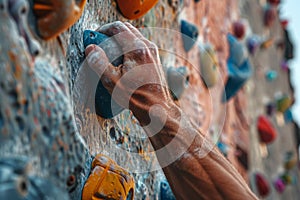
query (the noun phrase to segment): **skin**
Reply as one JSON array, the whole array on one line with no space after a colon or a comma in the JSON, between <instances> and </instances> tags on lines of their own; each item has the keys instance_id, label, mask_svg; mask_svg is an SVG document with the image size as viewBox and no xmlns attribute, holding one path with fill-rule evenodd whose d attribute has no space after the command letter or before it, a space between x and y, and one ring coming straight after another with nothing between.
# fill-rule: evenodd
<instances>
[{"instance_id":1,"label":"skin","mask_svg":"<svg viewBox=\"0 0 300 200\"><path fill-rule=\"evenodd\" d=\"M103 84L108 90L119 104L130 109L138 120L145 130L156 152L157 157L169 182L176 199L245 199L249 200L258 198L251 191L248 186L238 172L232 165L206 137L196 128L193 125L172 99L166 86L166 82L160 61L158 55L158 51L156 45L144 38L140 32L129 23L116 22L100 27L98 31L109 36L113 36L124 52L124 60L123 65L116 67L112 66L109 62L104 51L99 46L91 45L86 48L87 63L99 76ZM117 90L117 95L113 95Z\"/></svg>"}]
</instances>

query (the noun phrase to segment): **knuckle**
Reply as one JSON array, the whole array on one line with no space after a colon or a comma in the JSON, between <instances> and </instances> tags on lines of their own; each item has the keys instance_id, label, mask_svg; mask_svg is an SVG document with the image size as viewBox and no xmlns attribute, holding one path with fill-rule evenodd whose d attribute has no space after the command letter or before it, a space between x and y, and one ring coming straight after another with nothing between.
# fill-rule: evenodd
<instances>
[{"instance_id":1,"label":"knuckle","mask_svg":"<svg viewBox=\"0 0 300 200\"><path fill-rule=\"evenodd\" d=\"M128 22L124 22L125 25L130 26L132 25Z\"/></svg>"},{"instance_id":2,"label":"knuckle","mask_svg":"<svg viewBox=\"0 0 300 200\"><path fill-rule=\"evenodd\" d=\"M152 42L149 42L149 48L154 51L157 52L158 50L158 48L156 44Z\"/></svg>"},{"instance_id":3,"label":"knuckle","mask_svg":"<svg viewBox=\"0 0 300 200\"><path fill-rule=\"evenodd\" d=\"M113 22L113 27L118 30L118 29L121 30L126 30L126 27L124 23L120 21L115 21L117 22Z\"/></svg>"},{"instance_id":4,"label":"knuckle","mask_svg":"<svg viewBox=\"0 0 300 200\"><path fill-rule=\"evenodd\" d=\"M113 25L116 26L122 26L123 24L124 23L120 21L117 21L113 22Z\"/></svg>"},{"instance_id":5,"label":"knuckle","mask_svg":"<svg viewBox=\"0 0 300 200\"><path fill-rule=\"evenodd\" d=\"M141 54L146 54L146 51L147 47L145 43L141 40L136 40L134 43L134 49L133 49L135 53L139 54L143 55Z\"/></svg>"}]
</instances>

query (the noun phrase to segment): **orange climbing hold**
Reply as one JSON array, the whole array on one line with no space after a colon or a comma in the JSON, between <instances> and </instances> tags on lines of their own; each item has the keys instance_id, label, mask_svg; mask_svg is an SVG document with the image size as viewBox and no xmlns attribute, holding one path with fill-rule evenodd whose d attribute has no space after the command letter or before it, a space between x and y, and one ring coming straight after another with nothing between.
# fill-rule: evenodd
<instances>
[{"instance_id":1,"label":"orange climbing hold","mask_svg":"<svg viewBox=\"0 0 300 200\"><path fill-rule=\"evenodd\" d=\"M91 173L84 186L82 196L82 200L99 199L99 200L106 199L124 199L133 200L134 194L134 180L127 171L119 166L110 158L102 154L98 154L95 158L92 163L92 169Z\"/></svg>"},{"instance_id":2,"label":"orange climbing hold","mask_svg":"<svg viewBox=\"0 0 300 200\"><path fill-rule=\"evenodd\" d=\"M117 0L118 7L121 12L124 16L125 17L132 20L135 19L137 19L144 15L153 7L157 4L158 0L142 0L144 1L138 0Z\"/></svg>"},{"instance_id":3,"label":"orange climbing hold","mask_svg":"<svg viewBox=\"0 0 300 200\"><path fill-rule=\"evenodd\" d=\"M65 0L61 1L53 0L33 0L33 6L34 14L36 18L37 24L38 33L41 38L47 40L53 38L57 36L75 23L80 17L84 9L85 3L86 5L86 0Z\"/></svg>"}]
</instances>

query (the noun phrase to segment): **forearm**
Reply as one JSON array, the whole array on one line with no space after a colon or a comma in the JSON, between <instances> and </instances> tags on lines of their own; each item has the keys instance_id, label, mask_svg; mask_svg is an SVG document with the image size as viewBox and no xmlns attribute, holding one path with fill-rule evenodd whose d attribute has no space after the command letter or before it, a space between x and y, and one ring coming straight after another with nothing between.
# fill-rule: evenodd
<instances>
[{"instance_id":1,"label":"forearm","mask_svg":"<svg viewBox=\"0 0 300 200\"><path fill-rule=\"evenodd\" d=\"M175 104L169 104L166 106L162 105L167 116L163 121L162 113L152 116L152 120L159 121L164 124L162 128L157 134L149 127L145 129L148 135L156 135L149 137L153 146L156 151L157 157L161 165L177 199L248 199L257 199L235 168L229 162L205 136L196 129L192 125L187 118ZM146 112L150 107L145 106L150 102L138 109ZM145 121L145 115L136 117L141 121Z\"/></svg>"}]
</instances>

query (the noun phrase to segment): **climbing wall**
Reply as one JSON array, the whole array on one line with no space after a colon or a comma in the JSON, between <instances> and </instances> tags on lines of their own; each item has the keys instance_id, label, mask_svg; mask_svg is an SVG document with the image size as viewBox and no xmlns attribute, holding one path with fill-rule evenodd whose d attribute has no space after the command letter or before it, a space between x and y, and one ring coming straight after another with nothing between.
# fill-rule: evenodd
<instances>
[{"instance_id":1,"label":"climbing wall","mask_svg":"<svg viewBox=\"0 0 300 200\"><path fill-rule=\"evenodd\" d=\"M32 0L0 0L0 39L0 51L0 165L9 160L16 169L25 162L17 162L13 159L25 160L26 168L19 176L27 178L29 176L41 178L57 189L54 193L69 191L71 199L81 199L81 190L90 171L91 156L101 153L109 156L133 175L136 184L135 199L158 199L160 183L164 177L147 136L130 111L126 110L112 119L104 119L96 115L93 107L89 106L89 97L95 95L90 92L88 82L93 73L85 64L83 41L83 30L88 29L94 30L107 23L118 20L129 21L118 12L116 4L113 0L88 0L79 21L59 36L47 41L42 40L35 31L28 35L23 32L25 26L34 27L36 22L30 17L28 22L26 13L31 13ZM214 0L197 2L190 0L180 1L162 0L142 18L130 22L141 30L145 37L157 44L164 69L185 66L189 69L189 85L177 103L186 113L201 132L211 138L214 142L221 141L229 145L228 158L247 181L248 180L247 165L240 162L237 155L242 152L250 153L250 172L257 170L266 171L273 165L271 161L281 162L282 158L275 157L282 152L290 150L287 142L284 150L280 148L279 138L269 149L270 157L263 157L260 152L254 124L255 119L262 109L264 99L271 98L275 91L269 90L267 96L253 85L261 80L261 73L265 68L278 67L278 62L272 59L276 52L272 49L273 54L262 52L252 60L256 69L256 75L229 103L221 103L221 98L227 75L226 61L228 54L227 33L232 32L231 24L241 16L249 19L253 32L265 34L263 28L256 25L257 17L249 1L227 0L222 1ZM213 87L208 89L201 79L199 54L204 45L210 42L216 49L218 61L218 83ZM188 52L184 51L181 34L169 34L170 30L179 33L181 19L196 25L199 32L196 44ZM271 181L280 168L273 168L267 172ZM297 192L294 186L283 194L287 198ZM278 126L279 132L291 132L291 126ZM14 4L26 9L19 13L13 9ZM281 140L290 142L293 138L284 137L282 133ZM265 98L248 101L252 97L266 96ZM285 90L286 83L275 85ZM281 35L276 28L270 34ZM25 195L27 188L23 187L21 193ZM256 62L256 60L268 61L268 63ZM275 199L275 193L273 193L270 199ZM286 81L286 76L279 80ZM150 27L164 28L159 30Z\"/></svg>"},{"instance_id":2,"label":"climbing wall","mask_svg":"<svg viewBox=\"0 0 300 200\"><path fill-rule=\"evenodd\" d=\"M23 176L30 174L48 180L59 188L70 191L72 198L79 197L82 186L89 173L91 160L90 155L101 153L108 155L120 165L132 173L136 182L136 199L157 199L160 181L164 178L154 154L145 154L145 152L152 152L152 148L144 132L130 112L126 110L113 119L105 120L96 116L90 108L86 108L83 99L85 79L80 71L85 69L82 35L85 29L95 29L104 24L118 20L127 21L116 9L116 3L112 1L91 0L87 2L83 14L77 23L56 38L47 41L41 40L35 32L27 39L19 28L20 25L34 26L35 22L31 19L27 22L14 17L16 13L11 9L12 1L1 0L1 38L7 38L1 41L1 89L0 104L1 158L8 160L14 157L26 157L30 171ZM138 20L130 22L143 31L147 38L156 43L160 49L169 49L172 54L167 54L161 51L160 55L164 68L186 66L190 69L190 84L182 98L178 103L202 132L218 138L219 133L223 132L224 119L226 112L227 106L217 102L213 104L213 98L221 99L221 90L226 72L225 62L227 54L226 34L230 29L231 21L237 18L237 4L236 0L218 1L205 1L196 3L192 1L176 1L172 2L165 0L160 2L148 14ZM188 53L184 51L180 35L171 36L163 30L159 35L144 27L157 27L179 31L182 18L196 25L199 30L198 43L211 42L218 52L220 68L220 80L215 88L208 90L201 81L199 70L199 44L195 45ZM27 42L33 41L38 51L38 56L32 49L32 44ZM25 8L30 13L29 3ZM184 55L181 58L175 55ZM229 127L228 134L232 131Z\"/></svg>"}]
</instances>

